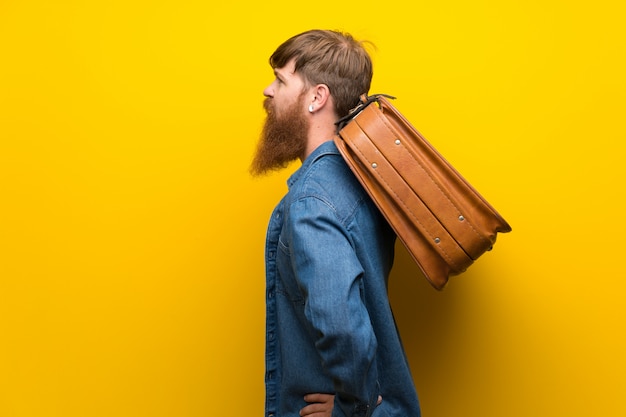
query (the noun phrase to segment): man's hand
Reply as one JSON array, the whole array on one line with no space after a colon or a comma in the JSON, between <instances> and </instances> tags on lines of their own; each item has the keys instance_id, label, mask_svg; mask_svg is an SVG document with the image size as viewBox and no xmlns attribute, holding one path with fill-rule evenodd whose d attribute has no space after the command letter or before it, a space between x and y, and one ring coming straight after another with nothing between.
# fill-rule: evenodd
<instances>
[{"instance_id":1,"label":"man's hand","mask_svg":"<svg viewBox=\"0 0 626 417\"><path fill-rule=\"evenodd\" d=\"M308 394L304 396L304 400L309 404L300 410L300 416L303 417L307 416L310 417L331 417L334 404L334 395L331 394L316 393L312 394ZM382 404L382 396L378 397L377 405Z\"/></svg>"},{"instance_id":2,"label":"man's hand","mask_svg":"<svg viewBox=\"0 0 626 417\"><path fill-rule=\"evenodd\" d=\"M304 395L304 400L309 404L300 410L300 416L317 417L331 417L334 404L334 395L330 394L316 393L311 394Z\"/></svg>"}]
</instances>

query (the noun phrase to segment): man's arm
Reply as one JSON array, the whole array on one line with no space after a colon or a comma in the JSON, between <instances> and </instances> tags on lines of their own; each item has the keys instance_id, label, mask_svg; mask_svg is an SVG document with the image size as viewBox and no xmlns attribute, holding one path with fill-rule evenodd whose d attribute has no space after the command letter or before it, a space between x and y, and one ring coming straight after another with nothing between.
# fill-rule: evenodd
<instances>
[{"instance_id":1,"label":"man's arm","mask_svg":"<svg viewBox=\"0 0 626 417\"><path fill-rule=\"evenodd\" d=\"M363 269L356 255L346 228L336 216L333 208L320 199L309 197L298 201L291 207L289 220L293 222L292 253L296 277L305 297L305 314L316 334L315 344L325 370L332 379L336 392L335 405L340 407L344 415L370 415L378 399L377 370L373 364L376 354L377 342L363 298Z\"/></svg>"}]
</instances>

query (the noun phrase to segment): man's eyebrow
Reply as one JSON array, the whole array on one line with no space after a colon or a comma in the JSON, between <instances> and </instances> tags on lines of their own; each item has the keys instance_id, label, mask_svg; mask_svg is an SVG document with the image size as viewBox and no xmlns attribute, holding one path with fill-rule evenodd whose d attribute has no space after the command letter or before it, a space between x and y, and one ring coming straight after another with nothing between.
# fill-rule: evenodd
<instances>
[{"instance_id":1,"label":"man's eyebrow","mask_svg":"<svg viewBox=\"0 0 626 417\"><path fill-rule=\"evenodd\" d=\"M274 68L273 70L274 74L279 80L284 81L285 79L285 77L280 73L278 69Z\"/></svg>"}]
</instances>

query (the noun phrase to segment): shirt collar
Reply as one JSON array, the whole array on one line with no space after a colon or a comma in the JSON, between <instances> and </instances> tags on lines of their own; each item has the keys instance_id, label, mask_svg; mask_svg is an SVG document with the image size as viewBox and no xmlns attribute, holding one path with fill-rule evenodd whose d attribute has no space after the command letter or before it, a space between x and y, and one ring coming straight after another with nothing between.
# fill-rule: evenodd
<instances>
[{"instance_id":1,"label":"shirt collar","mask_svg":"<svg viewBox=\"0 0 626 417\"><path fill-rule=\"evenodd\" d=\"M330 154L339 154L339 153L333 140L330 140L323 143L314 150L304 161L301 167L297 170L288 178L287 182L288 188L294 185L298 180L310 167L316 160L325 155Z\"/></svg>"}]
</instances>

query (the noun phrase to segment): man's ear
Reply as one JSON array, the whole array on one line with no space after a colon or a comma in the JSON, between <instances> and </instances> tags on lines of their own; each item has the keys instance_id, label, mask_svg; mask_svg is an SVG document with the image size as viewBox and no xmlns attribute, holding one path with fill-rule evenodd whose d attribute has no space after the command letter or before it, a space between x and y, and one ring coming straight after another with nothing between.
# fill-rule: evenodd
<instances>
[{"instance_id":1,"label":"man's ear","mask_svg":"<svg viewBox=\"0 0 626 417\"><path fill-rule=\"evenodd\" d=\"M312 88L311 94L311 100L310 104L313 111L317 111L321 110L327 106L331 106L330 109L334 111L332 108L332 99L330 95L330 90L328 86L324 84L318 84Z\"/></svg>"}]
</instances>

